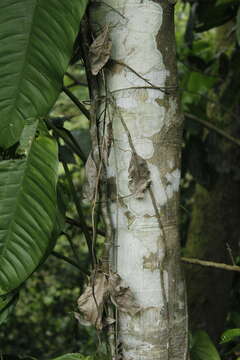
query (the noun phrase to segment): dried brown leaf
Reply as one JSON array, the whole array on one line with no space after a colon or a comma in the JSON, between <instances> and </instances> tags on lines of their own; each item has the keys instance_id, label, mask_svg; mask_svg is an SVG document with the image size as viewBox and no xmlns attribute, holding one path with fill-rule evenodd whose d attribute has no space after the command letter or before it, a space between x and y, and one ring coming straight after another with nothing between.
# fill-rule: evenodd
<instances>
[{"instance_id":1,"label":"dried brown leaf","mask_svg":"<svg viewBox=\"0 0 240 360\"><path fill-rule=\"evenodd\" d=\"M132 316L136 315L141 309L137 303L133 293L124 283L120 276L116 273L111 273L107 275L100 271L93 273L92 280L78 300L78 305L79 313L75 313L76 318L82 325L93 325L99 330L106 326L112 325L115 321L115 319L108 317L103 320L103 312L104 306L109 300L116 306L119 311L127 313Z\"/></svg>"},{"instance_id":2,"label":"dried brown leaf","mask_svg":"<svg viewBox=\"0 0 240 360\"><path fill-rule=\"evenodd\" d=\"M110 296L112 303L116 306L119 311L127 313L132 316L136 315L141 309L141 308L137 303L134 295L130 289L124 282L121 278L117 273L110 273L109 280L108 279L109 285L109 290Z\"/></svg>"},{"instance_id":3,"label":"dried brown leaf","mask_svg":"<svg viewBox=\"0 0 240 360\"><path fill-rule=\"evenodd\" d=\"M85 165L86 180L83 187L83 194L84 198L90 201L92 201L94 198L96 189L97 175L97 168L92 156L92 153L90 153L88 157L87 161Z\"/></svg>"},{"instance_id":4,"label":"dried brown leaf","mask_svg":"<svg viewBox=\"0 0 240 360\"><path fill-rule=\"evenodd\" d=\"M90 326L92 325L90 321L85 320L82 314L75 312L74 311L74 316L76 320L78 320L81 325L86 326Z\"/></svg>"},{"instance_id":5,"label":"dried brown leaf","mask_svg":"<svg viewBox=\"0 0 240 360\"><path fill-rule=\"evenodd\" d=\"M112 45L112 43L109 37L109 29L108 25L105 25L100 33L93 42L90 47L89 52L89 57L91 69L91 71L93 75L97 75L99 72L104 66L108 61L110 57Z\"/></svg>"},{"instance_id":6,"label":"dried brown leaf","mask_svg":"<svg viewBox=\"0 0 240 360\"><path fill-rule=\"evenodd\" d=\"M78 316L78 320L82 323L89 323L95 326L99 330L101 330L103 326L102 317L104 304L106 300L108 292L108 283L105 274L101 272L97 272L93 277L92 280L78 300L78 308L80 313Z\"/></svg>"},{"instance_id":7,"label":"dried brown leaf","mask_svg":"<svg viewBox=\"0 0 240 360\"><path fill-rule=\"evenodd\" d=\"M116 321L114 318L110 317L106 317L104 320L104 326L109 326L115 323Z\"/></svg>"},{"instance_id":8,"label":"dried brown leaf","mask_svg":"<svg viewBox=\"0 0 240 360\"><path fill-rule=\"evenodd\" d=\"M151 183L150 174L146 160L136 154L133 154L130 163L128 171L129 174L128 179L129 177L129 188L135 196L137 199L141 199L144 197L144 193Z\"/></svg>"}]
</instances>

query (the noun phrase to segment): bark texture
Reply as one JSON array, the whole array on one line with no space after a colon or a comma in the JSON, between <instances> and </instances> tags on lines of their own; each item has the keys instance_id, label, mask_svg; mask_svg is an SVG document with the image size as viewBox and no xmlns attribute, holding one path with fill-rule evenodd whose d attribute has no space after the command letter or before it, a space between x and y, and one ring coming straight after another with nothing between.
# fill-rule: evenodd
<instances>
[{"instance_id":1,"label":"bark texture","mask_svg":"<svg viewBox=\"0 0 240 360\"><path fill-rule=\"evenodd\" d=\"M99 79L101 91L98 122L103 135L102 156L106 169L109 205L111 216L110 222L113 228L113 245L111 249L111 266L113 271L117 271L133 292L142 310L134 317L119 311L117 319L116 350L115 359L134 360L185 360L187 356L187 325L185 285L180 266L178 223L178 203L180 176L180 165L182 134L182 117L180 116L177 92L173 5L169 1L131 0L105 0L103 1L92 1L90 9L92 26L96 35L107 25L112 43L111 57Z\"/></svg>"}]
</instances>

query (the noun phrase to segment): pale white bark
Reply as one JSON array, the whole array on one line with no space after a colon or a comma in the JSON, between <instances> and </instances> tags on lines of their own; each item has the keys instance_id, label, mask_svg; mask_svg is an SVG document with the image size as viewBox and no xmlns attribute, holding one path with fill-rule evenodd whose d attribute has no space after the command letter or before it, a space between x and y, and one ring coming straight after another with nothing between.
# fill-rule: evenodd
<instances>
[{"instance_id":1,"label":"pale white bark","mask_svg":"<svg viewBox=\"0 0 240 360\"><path fill-rule=\"evenodd\" d=\"M187 326L185 286L180 267L178 236L178 197L180 178L181 123L175 87L176 83L173 17L173 6L166 0L157 1L145 0L100 0L91 2L91 23L96 32L104 25L108 24L113 45L111 57L112 61L104 69L106 85L102 83L102 95L106 95L108 104L105 129L112 125L113 141L108 159L107 174L111 194L110 198L111 217L115 235L112 254L113 270L117 271L134 293L143 310L135 317L120 313L118 317L118 339L124 360L185 360L187 356ZM147 162L151 180L150 190L146 189L142 200L130 191L129 180L129 167L134 152ZM166 90L151 88L150 84ZM102 104L99 114L104 109ZM106 137L111 137L105 130Z\"/></svg>"}]
</instances>

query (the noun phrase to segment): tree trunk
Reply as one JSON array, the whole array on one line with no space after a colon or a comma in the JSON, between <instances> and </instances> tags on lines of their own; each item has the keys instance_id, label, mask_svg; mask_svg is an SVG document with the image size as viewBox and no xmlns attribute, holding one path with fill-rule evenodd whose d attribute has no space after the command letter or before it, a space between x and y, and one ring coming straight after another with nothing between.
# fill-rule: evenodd
<instances>
[{"instance_id":1,"label":"tree trunk","mask_svg":"<svg viewBox=\"0 0 240 360\"><path fill-rule=\"evenodd\" d=\"M101 146L103 166L106 170L110 216L110 221L106 220L112 226L113 244L110 257L112 270L117 271L133 292L141 309L139 314L132 316L119 311L117 318L117 341L118 355L115 359L134 360L185 360L187 356L187 319L185 285L180 266L179 235L178 230L178 206L182 133L182 124L177 93L173 6L169 0L112 0L96 1L92 0L90 10L91 24L96 37L107 25L112 43L111 58L99 78L101 101L98 110L98 120L104 140Z\"/></svg>"}]
</instances>

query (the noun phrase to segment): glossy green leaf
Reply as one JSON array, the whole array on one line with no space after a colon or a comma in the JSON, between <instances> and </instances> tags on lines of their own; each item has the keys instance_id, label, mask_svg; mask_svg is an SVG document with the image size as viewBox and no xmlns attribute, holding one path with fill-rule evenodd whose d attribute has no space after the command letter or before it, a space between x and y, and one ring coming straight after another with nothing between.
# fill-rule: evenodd
<instances>
[{"instance_id":1,"label":"glossy green leaf","mask_svg":"<svg viewBox=\"0 0 240 360\"><path fill-rule=\"evenodd\" d=\"M75 39L79 29L80 20L85 10L87 0L0 0L0 123L0 147L6 148L18 141L26 121L30 122L37 117L46 115L56 100L62 86L62 80L71 56Z\"/></svg>"},{"instance_id":2,"label":"glossy green leaf","mask_svg":"<svg viewBox=\"0 0 240 360\"><path fill-rule=\"evenodd\" d=\"M225 343L235 340L236 337L240 337L240 328L235 328L233 329L229 329L227 330L222 334L220 343L222 344Z\"/></svg>"},{"instance_id":3,"label":"glossy green leaf","mask_svg":"<svg viewBox=\"0 0 240 360\"><path fill-rule=\"evenodd\" d=\"M57 188L57 207L55 220L52 233L49 241L48 246L42 259L40 264L39 265L38 269L43 264L54 249L54 248L61 233L64 228L65 224L66 205L63 200L64 196L63 190L60 184L61 183L58 183Z\"/></svg>"},{"instance_id":4,"label":"glossy green leaf","mask_svg":"<svg viewBox=\"0 0 240 360\"><path fill-rule=\"evenodd\" d=\"M14 294L8 294L10 295L0 297L0 325L4 324L7 320L8 317L12 312L15 306L18 299L18 295Z\"/></svg>"},{"instance_id":5,"label":"glossy green leaf","mask_svg":"<svg viewBox=\"0 0 240 360\"><path fill-rule=\"evenodd\" d=\"M193 336L193 345L191 351L191 355L190 353L191 360L221 360L221 359L213 343L207 333L203 331L199 330Z\"/></svg>"},{"instance_id":6,"label":"glossy green leaf","mask_svg":"<svg viewBox=\"0 0 240 360\"><path fill-rule=\"evenodd\" d=\"M58 155L56 141L45 135L44 131L38 129L39 134L34 136L34 129L32 126L31 131L24 129L20 147L21 151L21 157L16 159L6 160L0 162L0 295L5 294L20 286L22 282L26 280L37 267L42 260L48 248L56 217L56 188L58 165Z\"/></svg>"}]
</instances>

